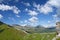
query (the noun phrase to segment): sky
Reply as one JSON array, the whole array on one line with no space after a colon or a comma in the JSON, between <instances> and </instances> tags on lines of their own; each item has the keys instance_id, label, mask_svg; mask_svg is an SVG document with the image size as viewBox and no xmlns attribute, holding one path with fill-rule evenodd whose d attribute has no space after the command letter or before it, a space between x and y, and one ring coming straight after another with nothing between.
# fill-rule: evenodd
<instances>
[{"instance_id":1,"label":"sky","mask_svg":"<svg viewBox=\"0 0 60 40\"><path fill-rule=\"evenodd\" d=\"M60 0L0 0L0 21L4 22L5 23L10 25L15 24L22 25L22 26L26 25L30 25L34 26L41 25L45 27L54 26L55 26L56 22L60 21Z\"/></svg>"}]
</instances>

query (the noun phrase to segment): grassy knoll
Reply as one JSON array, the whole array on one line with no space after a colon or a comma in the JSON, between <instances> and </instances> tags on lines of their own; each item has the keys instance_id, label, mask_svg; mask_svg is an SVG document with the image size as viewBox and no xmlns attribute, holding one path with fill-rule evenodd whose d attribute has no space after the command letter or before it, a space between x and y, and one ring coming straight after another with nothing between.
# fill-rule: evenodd
<instances>
[{"instance_id":1,"label":"grassy knoll","mask_svg":"<svg viewBox=\"0 0 60 40\"><path fill-rule=\"evenodd\" d=\"M4 24L2 25L0 25L0 40L23 40L23 38L26 34L23 32L19 30L17 30L8 26L9 25Z\"/></svg>"}]
</instances>

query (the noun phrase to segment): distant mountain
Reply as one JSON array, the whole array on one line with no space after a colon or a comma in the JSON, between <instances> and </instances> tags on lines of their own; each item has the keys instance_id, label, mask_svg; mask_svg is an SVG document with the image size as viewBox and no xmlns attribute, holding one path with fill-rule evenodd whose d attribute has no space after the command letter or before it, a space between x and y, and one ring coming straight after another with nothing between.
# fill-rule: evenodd
<instances>
[{"instance_id":1,"label":"distant mountain","mask_svg":"<svg viewBox=\"0 0 60 40\"><path fill-rule=\"evenodd\" d=\"M46 28L41 25L39 25L35 27L38 28Z\"/></svg>"},{"instance_id":2,"label":"distant mountain","mask_svg":"<svg viewBox=\"0 0 60 40\"><path fill-rule=\"evenodd\" d=\"M56 31L55 27L46 28L41 25L39 25L35 27L29 27L25 26L25 30L26 29L28 33L42 33L51 32L55 32Z\"/></svg>"},{"instance_id":3,"label":"distant mountain","mask_svg":"<svg viewBox=\"0 0 60 40\"><path fill-rule=\"evenodd\" d=\"M39 25L35 27L34 27L30 25L21 26L21 25L14 24L14 28L18 29L19 30L23 30L27 32L28 33L41 33L45 32L43 33L48 32L55 32L56 31L55 27L52 27L46 28L41 25Z\"/></svg>"},{"instance_id":4,"label":"distant mountain","mask_svg":"<svg viewBox=\"0 0 60 40\"><path fill-rule=\"evenodd\" d=\"M27 34L21 30L18 30L13 27L2 22L0 22L0 40L22 40L25 35Z\"/></svg>"},{"instance_id":5,"label":"distant mountain","mask_svg":"<svg viewBox=\"0 0 60 40\"><path fill-rule=\"evenodd\" d=\"M21 26L17 24L16 24L12 24L12 26Z\"/></svg>"},{"instance_id":6,"label":"distant mountain","mask_svg":"<svg viewBox=\"0 0 60 40\"><path fill-rule=\"evenodd\" d=\"M55 29L57 27L49 27L51 28L47 28L50 29Z\"/></svg>"}]
</instances>

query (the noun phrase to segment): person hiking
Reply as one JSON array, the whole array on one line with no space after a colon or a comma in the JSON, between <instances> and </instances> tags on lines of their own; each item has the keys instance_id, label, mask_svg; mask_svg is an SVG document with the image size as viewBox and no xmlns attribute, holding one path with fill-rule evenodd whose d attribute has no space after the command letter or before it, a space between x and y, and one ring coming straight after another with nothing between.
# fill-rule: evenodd
<instances>
[{"instance_id":1,"label":"person hiking","mask_svg":"<svg viewBox=\"0 0 60 40\"><path fill-rule=\"evenodd\" d=\"M57 32L56 37L55 37L51 40L55 40L60 38L60 22L57 22L56 25L56 34Z\"/></svg>"},{"instance_id":2,"label":"person hiking","mask_svg":"<svg viewBox=\"0 0 60 40\"><path fill-rule=\"evenodd\" d=\"M60 38L60 22L57 22L56 25L56 33L57 31L56 39Z\"/></svg>"}]
</instances>

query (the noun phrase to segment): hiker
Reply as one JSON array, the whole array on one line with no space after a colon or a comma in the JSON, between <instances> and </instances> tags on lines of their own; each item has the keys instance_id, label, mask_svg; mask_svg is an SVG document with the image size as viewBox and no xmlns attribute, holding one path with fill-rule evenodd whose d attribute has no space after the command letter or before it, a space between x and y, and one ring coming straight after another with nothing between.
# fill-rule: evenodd
<instances>
[{"instance_id":1,"label":"hiker","mask_svg":"<svg viewBox=\"0 0 60 40\"><path fill-rule=\"evenodd\" d=\"M57 22L56 25L56 30L57 34L56 37L57 39L60 38L60 22Z\"/></svg>"},{"instance_id":2,"label":"hiker","mask_svg":"<svg viewBox=\"0 0 60 40\"><path fill-rule=\"evenodd\" d=\"M55 37L51 40L55 40L60 38L60 22L57 22L56 25L56 33L57 33L56 37Z\"/></svg>"}]
</instances>

